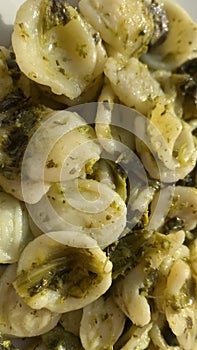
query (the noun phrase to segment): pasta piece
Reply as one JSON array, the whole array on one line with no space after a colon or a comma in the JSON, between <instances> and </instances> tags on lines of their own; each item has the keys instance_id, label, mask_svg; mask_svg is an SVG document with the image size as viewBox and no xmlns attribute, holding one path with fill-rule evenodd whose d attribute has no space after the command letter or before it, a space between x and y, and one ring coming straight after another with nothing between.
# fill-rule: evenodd
<instances>
[{"instance_id":1,"label":"pasta piece","mask_svg":"<svg viewBox=\"0 0 197 350\"><path fill-rule=\"evenodd\" d=\"M39 202L34 205L29 205L28 208L30 214L36 225L44 232L64 230L80 231L82 234L86 234L95 239L99 245L103 248L115 241L121 236L126 224L126 215L127 211L125 203L118 193L113 190L107 185L94 180L84 179L78 179L71 181L67 181L61 184L54 184L43 198Z\"/></svg>"},{"instance_id":2,"label":"pasta piece","mask_svg":"<svg viewBox=\"0 0 197 350\"><path fill-rule=\"evenodd\" d=\"M180 186L176 186L175 188L174 197L173 201L167 216L167 219L176 217L180 218L183 222L183 226L185 230L194 230L197 225L197 189L192 187Z\"/></svg>"},{"instance_id":3,"label":"pasta piece","mask_svg":"<svg viewBox=\"0 0 197 350\"><path fill-rule=\"evenodd\" d=\"M146 297L148 293L148 289L152 287L156 282L157 274L157 270L165 258L174 254L176 250L180 247L184 240L184 235L183 231L180 231L175 234L169 234L168 236L157 234L150 239L150 242L147 243L147 247L141 258L141 262L133 268L121 279L114 284L114 298L121 309L126 315L135 325L143 327L149 323L151 319L151 315L150 306Z\"/></svg>"},{"instance_id":4,"label":"pasta piece","mask_svg":"<svg viewBox=\"0 0 197 350\"><path fill-rule=\"evenodd\" d=\"M97 112L95 120L95 129L96 135L99 141L102 146L107 152L112 153L116 150L116 146L115 141L112 136L111 129L110 127L112 122L112 111L115 100L115 95L110 85L111 84L105 84L100 95L98 99L99 104L98 102Z\"/></svg>"},{"instance_id":5,"label":"pasta piece","mask_svg":"<svg viewBox=\"0 0 197 350\"><path fill-rule=\"evenodd\" d=\"M185 330L185 331L182 335L178 336L177 337L179 343L182 349L183 348L187 350L194 349L195 349L197 329L196 323L197 325L196 313L196 309L197 311L196 304L194 309L193 307L193 310L188 310L188 314L185 315L186 321L187 319L187 324Z\"/></svg>"},{"instance_id":6,"label":"pasta piece","mask_svg":"<svg viewBox=\"0 0 197 350\"><path fill-rule=\"evenodd\" d=\"M197 239L196 237L190 246L190 255L191 265L192 273L194 277L196 280L197 282Z\"/></svg>"},{"instance_id":7,"label":"pasta piece","mask_svg":"<svg viewBox=\"0 0 197 350\"><path fill-rule=\"evenodd\" d=\"M115 303L112 296L111 295L107 296L102 296L98 299L92 303L84 307L81 321L80 330L80 338L84 349L87 350L91 349L96 350L111 349L121 334L123 330L125 321L125 316L123 313Z\"/></svg>"},{"instance_id":8,"label":"pasta piece","mask_svg":"<svg viewBox=\"0 0 197 350\"><path fill-rule=\"evenodd\" d=\"M131 123L131 118L134 114L130 109L126 109L123 105L120 105L115 103L117 99L115 95L109 82L106 82L104 86L98 99L97 110L95 121L95 127L96 135L100 143L105 150L111 154L124 152L129 152L128 148L130 149L134 149L135 144L134 135L129 131L133 128L128 125L128 118Z\"/></svg>"},{"instance_id":9,"label":"pasta piece","mask_svg":"<svg viewBox=\"0 0 197 350\"><path fill-rule=\"evenodd\" d=\"M106 255L98 246L96 241L85 235L78 232L59 231L41 235L28 244L23 251L18 262L17 275L16 279L13 284L17 292L30 307L37 310L45 308L53 312L62 313L80 309L98 298L107 291L111 284L112 280L111 275L112 269L112 265Z\"/></svg>"},{"instance_id":10,"label":"pasta piece","mask_svg":"<svg viewBox=\"0 0 197 350\"><path fill-rule=\"evenodd\" d=\"M24 179L23 190L25 192L26 177L33 180L33 182L38 182L42 180L48 182L55 182L69 180L76 178L85 173L89 166L91 167L100 157L101 150L100 146L95 143L95 134L93 128L85 122L85 121L78 113L65 110L61 111L54 111L49 114L47 120L37 129L27 147L23 163L22 174ZM28 198L24 200L28 202ZM28 190L26 194L28 196Z\"/></svg>"},{"instance_id":11,"label":"pasta piece","mask_svg":"<svg viewBox=\"0 0 197 350\"><path fill-rule=\"evenodd\" d=\"M167 279L170 272L170 270L174 262L177 261L182 260L189 261L190 253L189 249L186 245L181 245L176 251L173 255L167 256L162 262L159 269L158 274L158 279L154 289L153 292L154 303L156 304L157 308L157 309L160 313L165 314L166 303L168 303L165 298L164 296L164 292L166 289Z\"/></svg>"},{"instance_id":12,"label":"pasta piece","mask_svg":"<svg viewBox=\"0 0 197 350\"><path fill-rule=\"evenodd\" d=\"M1 332L10 336L23 337L32 337L37 336L46 332L55 327L58 322L60 318L59 314L50 312L50 311L45 309L39 310L34 310L30 308L16 292L12 284L16 277L16 271L17 267L16 264L9 265L1 277L0 282L0 291L1 295L0 304L0 332Z\"/></svg>"},{"instance_id":13,"label":"pasta piece","mask_svg":"<svg viewBox=\"0 0 197 350\"><path fill-rule=\"evenodd\" d=\"M1 128L2 136L2 140L0 144L0 154L2 164L0 178L0 183L4 189L18 198L28 203L34 203L40 199L50 186L50 182L56 182L62 180L69 180L90 171L94 163L100 158L101 148L95 141L96 137L93 128L84 121L77 113L68 111L54 111L43 106L37 106L28 101L24 97L18 96L19 100L17 105L4 113ZM10 127L10 118L13 122ZM31 120L28 119L30 114Z\"/></svg>"},{"instance_id":14,"label":"pasta piece","mask_svg":"<svg viewBox=\"0 0 197 350\"><path fill-rule=\"evenodd\" d=\"M150 216L149 229L156 230L160 229L165 231L167 234L169 230L185 229L183 230L192 230L196 228L197 222L197 191L194 187L184 186L180 186L169 186L165 187L156 193L151 203L150 210L151 214ZM159 195L162 197L161 204L162 205L158 205ZM164 200L167 206L165 211L163 208Z\"/></svg>"},{"instance_id":15,"label":"pasta piece","mask_svg":"<svg viewBox=\"0 0 197 350\"><path fill-rule=\"evenodd\" d=\"M168 344L167 343L161 332L161 330L158 324L155 322L150 332L150 336L152 341L154 345L156 349L167 350L182 350L182 348L181 347L177 345L173 346L173 345L171 346Z\"/></svg>"},{"instance_id":16,"label":"pasta piece","mask_svg":"<svg viewBox=\"0 0 197 350\"><path fill-rule=\"evenodd\" d=\"M190 250L187 246L183 244L178 248L174 254L165 258L160 266L160 272L166 277L168 276L173 263L178 260L189 261L190 257ZM171 233L171 234L176 232L172 230L169 232Z\"/></svg>"},{"instance_id":17,"label":"pasta piece","mask_svg":"<svg viewBox=\"0 0 197 350\"><path fill-rule=\"evenodd\" d=\"M154 26L153 19L144 2L139 0L138 1L130 0L132 1L124 0L125 1L117 0L112 2L109 0L101 0L97 1L93 0L79 0L79 7L80 11L96 30L100 32L102 39L112 47L114 51L122 53L124 55L129 57L133 54L139 54L144 51L152 38Z\"/></svg>"},{"instance_id":18,"label":"pasta piece","mask_svg":"<svg viewBox=\"0 0 197 350\"><path fill-rule=\"evenodd\" d=\"M197 42L196 33L197 27L187 12L175 2L170 1L166 0L164 4L164 9L166 10L169 23L169 31L165 41L160 45L153 47L148 54L144 59L147 64L155 69L174 70L186 61L195 57L196 57Z\"/></svg>"},{"instance_id":19,"label":"pasta piece","mask_svg":"<svg viewBox=\"0 0 197 350\"><path fill-rule=\"evenodd\" d=\"M145 115L152 109L154 105L154 101L157 96L162 96L163 92L160 87L158 82L152 77L150 72L147 66L134 57L132 57L126 61L118 58L109 57L106 63L104 71L105 74L109 80L115 93L118 97L122 103L129 107L133 108Z\"/></svg>"},{"instance_id":20,"label":"pasta piece","mask_svg":"<svg viewBox=\"0 0 197 350\"><path fill-rule=\"evenodd\" d=\"M88 86L81 94L80 96L72 100L67 97L64 95L57 95L53 93L52 92L50 88L42 85L39 85L38 87L42 96L44 95L47 100L45 104L49 105L47 104L52 101L57 104L59 104L59 107L57 108L55 104L54 110L55 109L62 109L65 105L66 108L69 107L80 105L84 104L89 102L96 101L99 94L102 88L104 77L103 79L103 75L100 75L92 81Z\"/></svg>"},{"instance_id":21,"label":"pasta piece","mask_svg":"<svg viewBox=\"0 0 197 350\"><path fill-rule=\"evenodd\" d=\"M150 112L150 118L151 122L148 125L148 132L150 136L150 141L153 146L153 150L155 150L159 159L164 163L167 168L173 169L174 164L172 158L172 154L175 147L175 143L180 134L182 130L182 124L180 120L177 116L173 108L173 105L171 101L169 101L162 97L157 99L155 108Z\"/></svg>"},{"instance_id":22,"label":"pasta piece","mask_svg":"<svg viewBox=\"0 0 197 350\"><path fill-rule=\"evenodd\" d=\"M0 191L0 263L6 264L11 263L18 261L21 252L25 246L32 238L29 227L28 222L26 210L23 204L9 194Z\"/></svg>"},{"instance_id":23,"label":"pasta piece","mask_svg":"<svg viewBox=\"0 0 197 350\"><path fill-rule=\"evenodd\" d=\"M106 53L98 34L79 14L73 7L64 2L58 4L54 1L35 0L37 1L26 0L19 9L16 16L12 38L12 43L16 56L16 60L21 70L31 79L39 83L50 87L53 92L58 95L65 95L71 100L78 97L92 82L97 77L102 73L106 57Z\"/></svg>"},{"instance_id":24,"label":"pasta piece","mask_svg":"<svg viewBox=\"0 0 197 350\"><path fill-rule=\"evenodd\" d=\"M0 185L6 193L0 192L0 331L8 337L28 337L22 347L31 350L63 349L108 350L193 350L197 347L197 241L195 237L197 222L197 183L196 98L197 26L181 8L168 0L163 4L154 0L25 0L17 12L12 40L16 61L7 49L0 47L0 110L1 117L0 140ZM74 106L82 103L86 105L64 110L64 106ZM10 267L1 266L12 262Z\"/></svg>"},{"instance_id":25,"label":"pasta piece","mask_svg":"<svg viewBox=\"0 0 197 350\"><path fill-rule=\"evenodd\" d=\"M197 131L197 118L193 119L192 119L188 121L189 124L191 128L191 131L195 134L196 129Z\"/></svg>"},{"instance_id":26,"label":"pasta piece","mask_svg":"<svg viewBox=\"0 0 197 350\"><path fill-rule=\"evenodd\" d=\"M114 291L114 297L121 310L125 313L126 316L130 318L135 325L142 327L146 325L150 322L151 316L150 307L146 298L146 297L139 291L143 289L144 285L145 276L143 267L140 263L139 265L126 275L123 280L118 283L116 283ZM132 289L131 287L132 284Z\"/></svg>"},{"instance_id":27,"label":"pasta piece","mask_svg":"<svg viewBox=\"0 0 197 350\"><path fill-rule=\"evenodd\" d=\"M80 326L81 319L82 317L83 309L78 309L80 310L76 310L64 313L61 317L59 322L65 330L66 331L71 333L77 336L79 336Z\"/></svg>"},{"instance_id":28,"label":"pasta piece","mask_svg":"<svg viewBox=\"0 0 197 350\"><path fill-rule=\"evenodd\" d=\"M107 184L110 188L116 191L124 201L125 202L127 202L128 196L127 180L128 180L127 174L121 166L115 162L111 161L107 159L102 159L102 158L97 162L95 163L92 169L91 178L101 183Z\"/></svg>"},{"instance_id":29,"label":"pasta piece","mask_svg":"<svg viewBox=\"0 0 197 350\"><path fill-rule=\"evenodd\" d=\"M152 323L149 324L143 327L138 327L134 325L132 325L126 333L121 336L114 348L116 350L116 348L120 349L121 350L137 350L135 349L142 350L147 349L150 342L150 340L149 333L152 326Z\"/></svg>"},{"instance_id":30,"label":"pasta piece","mask_svg":"<svg viewBox=\"0 0 197 350\"><path fill-rule=\"evenodd\" d=\"M50 184L46 182L44 184L41 182L34 182L31 180L25 180L25 182L23 178L23 186L22 188L21 180L21 176L17 176L13 179L6 178L4 175L0 174L0 184L4 191L17 199L21 200L19 201L24 201L24 197L27 202L31 203L35 203L39 201L45 193L49 190L50 186ZM24 196L24 189L25 188L26 193Z\"/></svg>"},{"instance_id":31,"label":"pasta piece","mask_svg":"<svg viewBox=\"0 0 197 350\"><path fill-rule=\"evenodd\" d=\"M164 225L168 212L173 200L174 192L175 189L173 185L171 185L162 188L155 192L154 196L150 204L150 212L148 228L150 232L156 230L160 231L160 228Z\"/></svg>"},{"instance_id":32,"label":"pasta piece","mask_svg":"<svg viewBox=\"0 0 197 350\"><path fill-rule=\"evenodd\" d=\"M141 135L141 140L136 139L136 146L138 154L139 154L144 165L151 177L156 178L168 183L177 181L184 178L187 174L191 172L195 166L197 157L197 149L190 125L177 117L174 111L171 102L162 97L156 100L156 105L150 114L150 123L148 123ZM143 144L145 140L147 144Z\"/></svg>"},{"instance_id":33,"label":"pasta piece","mask_svg":"<svg viewBox=\"0 0 197 350\"><path fill-rule=\"evenodd\" d=\"M196 322L196 307L195 296L193 295L192 286L193 282L191 278L191 271L189 265L185 262L181 260L177 260L172 266L169 275L167 279L167 283L165 292L166 304L165 312L168 323L173 332L177 337L181 346L186 350L193 349L194 344L196 336L197 329Z\"/></svg>"},{"instance_id":34,"label":"pasta piece","mask_svg":"<svg viewBox=\"0 0 197 350\"><path fill-rule=\"evenodd\" d=\"M175 172L177 180L182 179L190 173L194 168L196 164L197 158L197 145L196 140L193 135L192 132L190 125L185 122L182 123L183 127L182 131L179 137L177 138L174 149L174 154L176 158L178 161L175 168L176 172Z\"/></svg>"},{"instance_id":35,"label":"pasta piece","mask_svg":"<svg viewBox=\"0 0 197 350\"><path fill-rule=\"evenodd\" d=\"M189 284L188 281L191 280L191 272L188 264L181 260L177 260L171 267L169 275L167 279L167 283L165 292L166 304L166 311L165 309L167 319L170 326L175 335L179 336L183 334L187 329L187 322L188 318L191 318L191 323L193 324L194 315L194 311L192 307L193 302L193 295L189 295L192 293L189 289ZM186 288L185 286L186 291L185 293L184 289L184 285L188 285Z\"/></svg>"},{"instance_id":36,"label":"pasta piece","mask_svg":"<svg viewBox=\"0 0 197 350\"><path fill-rule=\"evenodd\" d=\"M173 105L165 99L160 98L157 103L155 108L151 112L150 116L152 124L149 125L149 130L151 141L152 146L153 144L153 150L155 150L158 157L164 163L166 167L170 169L175 170L175 181L186 176L193 168L195 164L197 157L197 153L193 137L191 131L190 127L186 122L181 122L174 112ZM162 135L163 139L159 136Z\"/></svg>"},{"instance_id":37,"label":"pasta piece","mask_svg":"<svg viewBox=\"0 0 197 350\"><path fill-rule=\"evenodd\" d=\"M131 188L131 190L130 197L128 203L129 207L128 207L130 211L128 215L128 220L131 226L129 227L132 227L132 225L136 225L139 223L139 219L142 219L144 214L144 225L149 229L150 227L150 233L151 231L151 222L149 222L148 214L148 208L150 204L154 197L155 191L155 190L152 186L146 188L142 187L142 184L140 184L140 181L137 181L137 187L134 182L133 187L133 192Z\"/></svg>"}]
</instances>

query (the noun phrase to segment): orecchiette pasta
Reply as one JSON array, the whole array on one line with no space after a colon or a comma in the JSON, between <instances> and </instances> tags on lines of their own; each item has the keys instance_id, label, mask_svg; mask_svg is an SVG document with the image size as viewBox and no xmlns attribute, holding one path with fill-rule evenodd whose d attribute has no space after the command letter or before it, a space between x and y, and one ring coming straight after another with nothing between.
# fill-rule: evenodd
<instances>
[{"instance_id":1,"label":"orecchiette pasta","mask_svg":"<svg viewBox=\"0 0 197 350\"><path fill-rule=\"evenodd\" d=\"M152 36L154 26L152 17L146 6L145 2L138 0L139 1L115 0L112 5L110 0L105 1L85 0L79 0L79 8L81 12L88 20L92 24L94 28L100 32L103 39L106 43L110 45L116 53L120 53L124 55L129 56L133 54L136 55L142 52L148 44Z\"/></svg>"},{"instance_id":2,"label":"orecchiette pasta","mask_svg":"<svg viewBox=\"0 0 197 350\"><path fill-rule=\"evenodd\" d=\"M194 324L195 308L193 305L194 303L194 298L190 297L187 301L187 288L190 289L192 284L191 279L191 271L188 264L180 259L173 264L170 270L166 285L165 296L167 301L166 310L165 309L167 319L170 327L175 335L179 336L186 332L189 327L190 331ZM180 309L183 311L180 314ZM190 326L189 324L190 319Z\"/></svg>"},{"instance_id":3,"label":"orecchiette pasta","mask_svg":"<svg viewBox=\"0 0 197 350\"><path fill-rule=\"evenodd\" d=\"M99 141L102 146L108 153L113 154L120 151L121 145L126 147L122 147L122 151L124 152L126 148L133 149L135 148L135 140L131 132L127 131L126 125L122 125L124 117L124 111L126 114L126 110L122 111L118 108L117 99L117 98L109 82L106 82L102 90L98 100L97 110L95 120L95 129L96 135ZM121 144L120 143L121 139Z\"/></svg>"},{"instance_id":4,"label":"orecchiette pasta","mask_svg":"<svg viewBox=\"0 0 197 350\"><path fill-rule=\"evenodd\" d=\"M150 114L150 120L151 122L145 132L144 139L146 139L148 132L149 136L149 146L145 145L142 140L137 139L137 149L147 170L153 178L161 178L165 182L174 182L184 178L187 174L191 172L195 165L197 155L195 141L191 132L190 126L186 123L178 118L175 112L171 101L161 98L159 98L154 109L153 108Z\"/></svg>"},{"instance_id":5,"label":"orecchiette pasta","mask_svg":"<svg viewBox=\"0 0 197 350\"><path fill-rule=\"evenodd\" d=\"M183 186L176 186L175 189L173 202L167 215L167 218L171 218L178 217L183 221L183 226L185 230L192 230L196 228L197 224L197 189L195 188Z\"/></svg>"},{"instance_id":6,"label":"orecchiette pasta","mask_svg":"<svg viewBox=\"0 0 197 350\"><path fill-rule=\"evenodd\" d=\"M150 322L151 316L150 307L145 296L139 292L144 288L144 282L145 278L143 268L143 267L139 265L134 269L125 277L124 281L119 282L115 287L114 296L115 299L121 309L132 321L136 325L142 327ZM132 288L130 287L132 283Z\"/></svg>"},{"instance_id":7,"label":"orecchiette pasta","mask_svg":"<svg viewBox=\"0 0 197 350\"><path fill-rule=\"evenodd\" d=\"M0 291L1 295L0 306L0 332L11 336L22 337L32 337L37 336L46 332L55 327L59 320L61 316L57 313L53 313L46 309L36 310L32 310L16 292L13 286L13 282L16 277L16 272L17 268L16 264L11 264L13 265L8 266L5 271L0 280Z\"/></svg>"},{"instance_id":8,"label":"orecchiette pasta","mask_svg":"<svg viewBox=\"0 0 197 350\"><path fill-rule=\"evenodd\" d=\"M75 232L57 231L42 235L36 238L26 246L21 255L18 264L16 280L14 282L14 286L17 292L31 308L38 310L45 308L53 312L62 313L67 312L81 308L95 300L107 290L111 284L111 277L112 265L104 252L98 247L96 242L83 234Z\"/></svg>"},{"instance_id":9,"label":"orecchiette pasta","mask_svg":"<svg viewBox=\"0 0 197 350\"><path fill-rule=\"evenodd\" d=\"M0 192L0 263L5 264L12 263L18 261L20 255L23 249L26 245L32 238L32 236L29 228L27 214L26 209L21 202L10 195L4 192Z\"/></svg>"},{"instance_id":10,"label":"orecchiette pasta","mask_svg":"<svg viewBox=\"0 0 197 350\"><path fill-rule=\"evenodd\" d=\"M172 233L165 237L155 235L156 240L151 239L147 246L150 244L150 248L143 252L142 262L137 265L130 271L126 274L124 279L117 282L114 287L114 297L120 307L127 316L131 319L133 323L139 326L146 326L151 320L151 315L150 306L146 297L147 290L154 284L157 277L157 271L164 258L173 255L177 249L180 247L184 240L184 234L181 230L175 234Z\"/></svg>"},{"instance_id":11,"label":"orecchiette pasta","mask_svg":"<svg viewBox=\"0 0 197 350\"><path fill-rule=\"evenodd\" d=\"M163 91L157 82L152 76L147 66L134 57L127 60L123 58L117 58L109 57L105 65L105 69L104 70L105 74L109 80L113 89L115 93L118 97L121 102L127 106L137 109L140 113L147 114L154 106L154 99L158 96L163 95ZM125 86L128 88L125 91Z\"/></svg>"},{"instance_id":12,"label":"orecchiette pasta","mask_svg":"<svg viewBox=\"0 0 197 350\"><path fill-rule=\"evenodd\" d=\"M12 46L8 49L0 45L0 349L41 350L195 350L197 334L197 164L197 24L175 3L150 0L25 0L16 13L12 36ZM20 337L28 338L21 343Z\"/></svg>"},{"instance_id":13,"label":"orecchiette pasta","mask_svg":"<svg viewBox=\"0 0 197 350\"><path fill-rule=\"evenodd\" d=\"M82 344L85 349L92 349L99 350L112 348L118 339L122 332L124 327L126 315L122 312L114 301L111 295L108 297L103 296L98 299L92 303L88 305L83 309L83 313L80 325L80 336Z\"/></svg>"},{"instance_id":14,"label":"orecchiette pasta","mask_svg":"<svg viewBox=\"0 0 197 350\"><path fill-rule=\"evenodd\" d=\"M156 348L156 350L159 346L159 349L164 350L181 350L181 347L179 346L170 346L167 342L162 334L158 324L156 323L155 323L152 328L150 332L150 337L154 345L154 348L152 349Z\"/></svg>"},{"instance_id":15,"label":"orecchiette pasta","mask_svg":"<svg viewBox=\"0 0 197 350\"><path fill-rule=\"evenodd\" d=\"M167 0L165 0L164 6L169 20L169 25L170 29L165 41L162 44L152 48L148 62L151 66L153 65L156 69L161 68L167 70L172 70L179 66L187 60L191 59L196 56L197 41L196 34L196 26L187 13L174 2Z\"/></svg>"},{"instance_id":16,"label":"orecchiette pasta","mask_svg":"<svg viewBox=\"0 0 197 350\"><path fill-rule=\"evenodd\" d=\"M47 119L34 134L26 150L25 157L23 161L23 167L24 177L27 176L35 182L39 182L43 175L46 183L57 182L61 179L62 181L74 179L87 172L88 172L88 167L91 167L100 157L101 149L95 141L96 136L92 127L86 123L84 119L80 117L77 113L73 113L69 111L56 111L48 114ZM44 167L44 175L43 172L43 165Z\"/></svg>"},{"instance_id":17,"label":"orecchiette pasta","mask_svg":"<svg viewBox=\"0 0 197 350\"><path fill-rule=\"evenodd\" d=\"M118 193L105 184L104 183L89 179L76 179L78 180L67 181L61 184L57 183L51 186L50 190L47 193L38 203L29 206L30 212L32 218L42 231L46 232L64 230L79 231L95 239L102 248L114 242L122 233L126 224L126 207L125 203ZM46 212L49 211L49 215L46 221Z\"/></svg>"},{"instance_id":18,"label":"orecchiette pasta","mask_svg":"<svg viewBox=\"0 0 197 350\"><path fill-rule=\"evenodd\" d=\"M150 339L149 332L152 327L152 325L151 323L143 327L137 327L134 325L131 326L125 335L121 338L120 339L118 343L118 348L122 350L135 350L136 348L140 350L142 350L147 349L150 342Z\"/></svg>"},{"instance_id":19,"label":"orecchiette pasta","mask_svg":"<svg viewBox=\"0 0 197 350\"><path fill-rule=\"evenodd\" d=\"M190 248L191 259L191 263L192 273L196 279L197 277L197 239L195 239Z\"/></svg>"},{"instance_id":20,"label":"orecchiette pasta","mask_svg":"<svg viewBox=\"0 0 197 350\"><path fill-rule=\"evenodd\" d=\"M24 2L17 13L12 40L13 47L17 58L17 61L22 71L31 79L41 84L49 86L53 92L59 95L64 95L71 99L78 97L99 74L101 74L106 60L106 53L98 33L80 15L72 6L60 2L56 10L56 5L49 1L38 0L33 2L31 0ZM59 17L55 14L58 10Z\"/></svg>"}]
</instances>

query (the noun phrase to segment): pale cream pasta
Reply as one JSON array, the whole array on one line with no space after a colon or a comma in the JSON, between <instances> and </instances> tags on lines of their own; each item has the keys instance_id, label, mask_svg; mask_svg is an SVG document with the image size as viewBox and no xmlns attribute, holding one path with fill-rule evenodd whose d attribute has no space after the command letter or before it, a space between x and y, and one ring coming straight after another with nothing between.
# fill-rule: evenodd
<instances>
[{"instance_id":1,"label":"pale cream pasta","mask_svg":"<svg viewBox=\"0 0 197 350\"><path fill-rule=\"evenodd\" d=\"M0 348L27 350L195 350L197 345L197 143L197 104L196 100L197 82L197 25L182 8L170 1L138 0L69 0L25 0L16 13L10 48L0 47Z\"/></svg>"}]
</instances>

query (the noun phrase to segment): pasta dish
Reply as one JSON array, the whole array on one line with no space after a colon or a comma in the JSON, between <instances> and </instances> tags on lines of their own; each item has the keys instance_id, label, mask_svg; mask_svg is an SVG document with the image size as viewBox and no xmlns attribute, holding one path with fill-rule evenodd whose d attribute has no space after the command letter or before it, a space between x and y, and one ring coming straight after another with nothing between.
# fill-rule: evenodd
<instances>
[{"instance_id":1,"label":"pasta dish","mask_svg":"<svg viewBox=\"0 0 197 350\"><path fill-rule=\"evenodd\" d=\"M93 350L197 350L197 118L197 25L184 10L173 1L147 0L25 0L17 12L12 33L11 47L0 46L0 285L0 349L51 350L78 349Z\"/></svg>"}]
</instances>

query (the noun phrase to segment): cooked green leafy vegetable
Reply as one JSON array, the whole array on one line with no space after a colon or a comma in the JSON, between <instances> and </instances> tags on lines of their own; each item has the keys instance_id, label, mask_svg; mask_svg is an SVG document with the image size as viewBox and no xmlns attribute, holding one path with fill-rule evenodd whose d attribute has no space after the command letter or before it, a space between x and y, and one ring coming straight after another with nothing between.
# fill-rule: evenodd
<instances>
[{"instance_id":1,"label":"cooked green leafy vegetable","mask_svg":"<svg viewBox=\"0 0 197 350\"><path fill-rule=\"evenodd\" d=\"M24 153L30 138L33 134L41 121L42 115L46 110L45 106L38 105L34 105L31 100L25 97L21 90L15 90L8 95L0 104L0 126L1 130L0 137L0 171L5 177L10 178L14 178L17 173L19 173L22 159Z\"/></svg>"},{"instance_id":2,"label":"cooked green leafy vegetable","mask_svg":"<svg viewBox=\"0 0 197 350\"><path fill-rule=\"evenodd\" d=\"M59 325L47 333L42 336L43 343L46 345L48 350L82 350L83 348L79 339L77 336L69 332L64 330L64 328Z\"/></svg>"},{"instance_id":3,"label":"cooked green leafy vegetable","mask_svg":"<svg viewBox=\"0 0 197 350\"><path fill-rule=\"evenodd\" d=\"M111 261L112 261L113 267L112 274L114 280L119 276L124 276L130 269L136 265L142 254L147 242L144 236L145 232L141 231L134 231L136 232L131 232L122 238L116 243L107 248L107 251Z\"/></svg>"},{"instance_id":4,"label":"cooked green leafy vegetable","mask_svg":"<svg viewBox=\"0 0 197 350\"><path fill-rule=\"evenodd\" d=\"M31 297L48 289L55 291L58 291L64 294L65 297L70 296L78 298L82 297L86 295L88 287L96 281L98 282L99 278L95 267L95 271L91 270L90 266L84 266L92 257L90 253L84 249L80 252L76 252L76 249L68 248L67 249L69 252L70 256L66 256L60 257L44 264L39 266L32 266L32 269L27 271L18 276L17 281L17 290L23 294L26 289Z\"/></svg>"}]
</instances>

